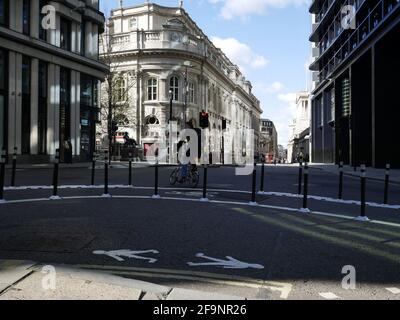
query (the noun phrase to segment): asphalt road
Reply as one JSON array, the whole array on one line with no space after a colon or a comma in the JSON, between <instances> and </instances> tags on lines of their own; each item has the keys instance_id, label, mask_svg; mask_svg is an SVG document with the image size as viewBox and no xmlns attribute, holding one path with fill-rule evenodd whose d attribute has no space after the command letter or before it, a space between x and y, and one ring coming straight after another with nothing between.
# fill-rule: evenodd
<instances>
[{"instance_id":1,"label":"asphalt road","mask_svg":"<svg viewBox=\"0 0 400 320\"><path fill-rule=\"evenodd\" d=\"M184 186L170 187L168 183L169 168L160 168L160 200L153 199L154 168L135 168L134 173L134 188L110 188L111 198L101 198L102 187L87 189L73 187L60 189L62 200L48 201L51 189L37 189L6 190L7 202L0 205L0 258L30 260L48 264L57 263L82 266L91 269L104 269L124 276L168 285L247 296L259 299L322 299L332 297L347 299L398 299L395 288L400 288L400 222L399 209L367 206L368 216L375 221L367 223L352 220L359 214L359 205L314 200L310 200L311 214L302 214L296 210L301 207L301 198L296 198L297 184L297 168L266 167L266 191L284 192L290 195L257 195L258 206L249 206L251 181L250 176L234 176L234 168L212 168L209 175L210 203L200 203L201 190L187 190ZM310 194L336 198L337 176L313 169L310 175ZM17 173L17 186L50 185L51 169L22 170ZM70 169L61 171L61 185L86 185L90 183L90 169ZM349 265L355 267L357 288L353 290L342 289L342 268ZM345 177L345 198L359 200L359 180ZM368 184L368 201L380 202L383 184L371 180ZM110 171L110 184L127 184L127 171L124 167ZM135 257L118 259L104 254L93 254L101 250L108 252L122 249L138 252ZM400 203L400 187L391 185L391 205ZM96 183L101 184L102 170L98 170ZM158 260L153 262L145 258Z\"/></svg>"}]
</instances>

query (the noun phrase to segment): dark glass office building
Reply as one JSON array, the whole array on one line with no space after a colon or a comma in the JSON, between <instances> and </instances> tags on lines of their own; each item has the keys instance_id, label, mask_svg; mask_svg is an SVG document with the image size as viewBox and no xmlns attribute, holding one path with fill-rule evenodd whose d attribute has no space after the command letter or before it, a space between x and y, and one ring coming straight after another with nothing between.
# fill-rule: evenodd
<instances>
[{"instance_id":1,"label":"dark glass office building","mask_svg":"<svg viewBox=\"0 0 400 320\"><path fill-rule=\"evenodd\" d=\"M399 77L400 73L400 0L313 0L309 11L313 16L313 26L310 41L314 43L313 52L314 60L310 67L315 83L312 101L312 161L318 163L337 163L341 161L356 166L363 164L375 167L384 167L387 162L396 167L400 167L399 132L396 127L400 117Z\"/></svg>"},{"instance_id":2,"label":"dark glass office building","mask_svg":"<svg viewBox=\"0 0 400 320\"><path fill-rule=\"evenodd\" d=\"M105 17L99 10L99 1L87 1L81 3L81 10L76 11L76 5L70 1L22 0L0 0L0 150L6 150L9 156L16 150L19 162L47 162L55 158L57 148L60 150L61 160L65 162L91 160L95 149L96 125L99 119L100 105L99 92L101 83L109 69L98 60L99 36L104 30ZM45 24L46 19L53 20L55 28Z\"/></svg>"}]
</instances>

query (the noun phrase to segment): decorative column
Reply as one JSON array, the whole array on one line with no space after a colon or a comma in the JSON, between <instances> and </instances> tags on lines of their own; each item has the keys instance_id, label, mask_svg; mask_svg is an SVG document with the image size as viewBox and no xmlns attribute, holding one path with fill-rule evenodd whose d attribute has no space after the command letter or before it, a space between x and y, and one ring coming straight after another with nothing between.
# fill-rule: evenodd
<instances>
[{"instance_id":1,"label":"decorative column","mask_svg":"<svg viewBox=\"0 0 400 320\"><path fill-rule=\"evenodd\" d=\"M85 56L91 58L93 55L93 46L92 27L92 22L88 21L86 21L85 30Z\"/></svg>"},{"instance_id":2,"label":"decorative column","mask_svg":"<svg viewBox=\"0 0 400 320\"><path fill-rule=\"evenodd\" d=\"M30 31L31 37L38 38L39 36L39 26L41 23L41 21L39 21L40 13L41 8L39 8L40 5L39 0L31 0L30 3Z\"/></svg>"}]
</instances>

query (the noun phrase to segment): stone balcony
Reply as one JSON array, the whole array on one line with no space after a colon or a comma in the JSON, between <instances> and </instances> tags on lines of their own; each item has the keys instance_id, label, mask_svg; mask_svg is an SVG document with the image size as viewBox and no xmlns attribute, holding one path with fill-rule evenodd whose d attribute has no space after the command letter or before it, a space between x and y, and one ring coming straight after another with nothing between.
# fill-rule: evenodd
<instances>
[{"instance_id":1,"label":"stone balcony","mask_svg":"<svg viewBox=\"0 0 400 320\"><path fill-rule=\"evenodd\" d=\"M168 30L162 30L158 31L134 31L116 34L111 36L112 52L119 52L139 50L178 50L192 53L197 55L204 56L206 53L204 40L198 38L183 32Z\"/></svg>"}]
</instances>

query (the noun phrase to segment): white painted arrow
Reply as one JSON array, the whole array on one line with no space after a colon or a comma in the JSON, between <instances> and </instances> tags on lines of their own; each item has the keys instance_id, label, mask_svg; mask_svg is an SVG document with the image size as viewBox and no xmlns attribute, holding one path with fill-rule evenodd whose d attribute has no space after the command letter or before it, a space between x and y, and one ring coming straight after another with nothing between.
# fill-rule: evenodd
<instances>
[{"instance_id":1,"label":"white painted arrow","mask_svg":"<svg viewBox=\"0 0 400 320\"><path fill-rule=\"evenodd\" d=\"M224 268L225 269L250 269L248 268L257 269L264 269L264 266L257 264L252 264L240 261L229 256L226 256L226 260L209 257L202 253L198 253L195 257L201 258L212 261L213 262L198 263L188 262L188 265L193 267L200 266L220 266Z\"/></svg>"},{"instance_id":2,"label":"white painted arrow","mask_svg":"<svg viewBox=\"0 0 400 320\"><path fill-rule=\"evenodd\" d=\"M149 263L153 263L157 262L157 259L146 257L138 256L140 255L150 253L155 254L159 254L159 251L155 250L131 251L133 250L124 249L122 250L106 251L98 250L93 252L93 254L98 255L105 255L115 259L121 262L122 262L126 260L121 257L123 257L131 259L148 260Z\"/></svg>"}]
</instances>

